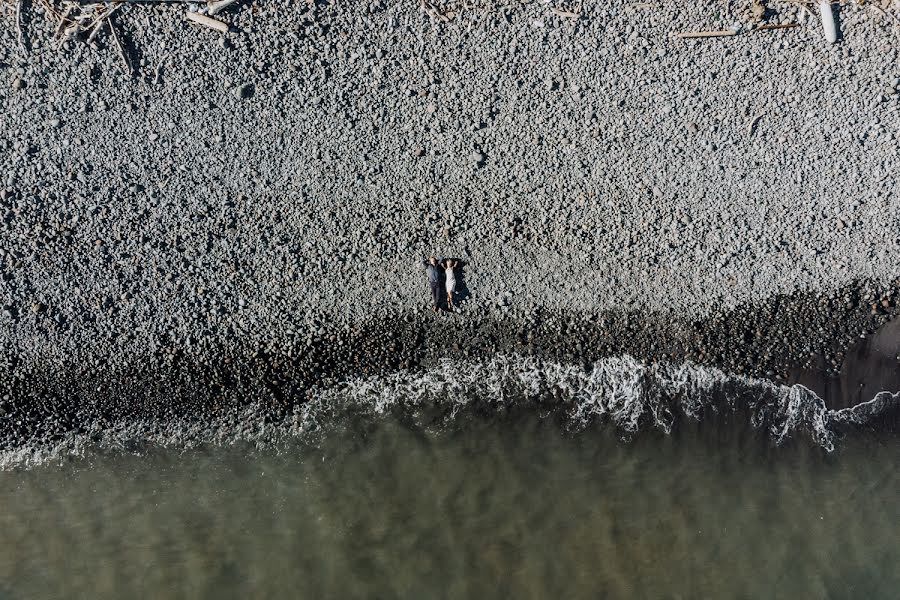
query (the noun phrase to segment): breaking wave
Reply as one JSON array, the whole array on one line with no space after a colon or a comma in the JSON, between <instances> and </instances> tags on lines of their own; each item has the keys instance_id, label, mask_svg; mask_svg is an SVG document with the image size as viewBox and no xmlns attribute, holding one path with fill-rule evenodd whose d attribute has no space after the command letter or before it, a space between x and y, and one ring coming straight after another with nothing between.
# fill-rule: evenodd
<instances>
[{"instance_id":1,"label":"breaking wave","mask_svg":"<svg viewBox=\"0 0 900 600\"><path fill-rule=\"evenodd\" d=\"M402 371L386 376L349 379L337 385L309 392L307 400L295 406L289 416L272 421L261 404L249 404L234 411L210 413L203 418L131 421L95 426L87 433L71 434L49 444L36 444L0 451L0 469L35 466L46 462L84 456L89 450L138 451L154 448L188 449L201 445L250 443L262 448L321 430L349 413L377 416L393 411L431 405L445 410L450 419L466 407L479 406L498 409L515 405L546 406L564 415L575 428L595 423L609 423L626 437L650 427L669 433L681 418L700 420L707 414L727 411L748 415L750 425L766 431L776 445L790 438L806 436L830 453L843 430L872 423L888 411L900 408L900 393L882 392L868 402L838 410L829 409L818 395L802 385L786 386L686 363L677 365L663 363L645 364L629 356L605 358L585 367L516 355L499 355L489 360L467 361L446 359L426 370Z\"/></svg>"}]
</instances>

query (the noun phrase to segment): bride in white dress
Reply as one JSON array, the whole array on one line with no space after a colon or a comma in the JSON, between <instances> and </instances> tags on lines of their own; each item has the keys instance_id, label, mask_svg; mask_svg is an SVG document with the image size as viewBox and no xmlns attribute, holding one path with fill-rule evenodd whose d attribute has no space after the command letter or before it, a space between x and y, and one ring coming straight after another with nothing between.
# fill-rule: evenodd
<instances>
[{"instance_id":1,"label":"bride in white dress","mask_svg":"<svg viewBox=\"0 0 900 600\"><path fill-rule=\"evenodd\" d=\"M444 265L445 271L445 283L447 295L447 301L448 307L452 312L453 308L453 295L456 289L456 280L454 270L458 263L458 261L451 260L447 260Z\"/></svg>"}]
</instances>

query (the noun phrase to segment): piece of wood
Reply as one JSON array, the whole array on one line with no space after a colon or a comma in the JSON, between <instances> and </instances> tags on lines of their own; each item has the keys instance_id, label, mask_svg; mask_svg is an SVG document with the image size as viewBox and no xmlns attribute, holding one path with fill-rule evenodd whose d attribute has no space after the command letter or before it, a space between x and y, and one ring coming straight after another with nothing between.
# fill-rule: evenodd
<instances>
[{"instance_id":1,"label":"piece of wood","mask_svg":"<svg viewBox=\"0 0 900 600\"><path fill-rule=\"evenodd\" d=\"M830 0L819 0L820 11L826 40L833 45L837 40L837 28L830 2Z\"/></svg>"},{"instance_id":2,"label":"piece of wood","mask_svg":"<svg viewBox=\"0 0 900 600\"><path fill-rule=\"evenodd\" d=\"M733 36L737 34L737 32L733 30L722 30L720 31L687 32L678 33L677 37L684 39L703 38L722 37Z\"/></svg>"},{"instance_id":3,"label":"piece of wood","mask_svg":"<svg viewBox=\"0 0 900 600\"><path fill-rule=\"evenodd\" d=\"M73 5L69 5L63 13L55 30L53 35L53 39L57 39L62 33L65 28L65 25L73 9Z\"/></svg>"},{"instance_id":4,"label":"piece of wood","mask_svg":"<svg viewBox=\"0 0 900 600\"><path fill-rule=\"evenodd\" d=\"M215 30L221 33L228 33L230 28L228 24L222 21L198 13L186 12L186 19L198 24Z\"/></svg>"},{"instance_id":5,"label":"piece of wood","mask_svg":"<svg viewBox=\"0 0 900 600\"><path fill-rule=\"evenodd\" d=\"M217 1L213 1L208 3L208 10L207 12L209 16L215 16L219 12L232 5L236 3L239 0L219 0Z\"/></svg>"},{"instance_id":6,"label":"piece of wood","mask_svg":"<svg viewBox=\"0 0 900 600\"><path fill-rule=\"evenodd\" d=\"M159 84L161 80L161 75L163 67L166 61L169 57L169 53L163 56L163 57L157 65L154 72L154 85Z\"/></svg>"},{"instance_id":7,"label":"piece of wood","mask_svg":"<svg viewBox=\"0 0 900 600\"><path fill-rule=\"evenodd\" d=\"M16 4L15 15L15 19L17 31L17 40L19 45L23 51L27 51L24 40L24 37L22 25L21 13L23 2L23 0L17 0Z\"/></svg>"},{"instance_id":8,"label":"piece of wood","mask_svg":"<svg viewBox=\"0 0 900 600\"><path fill-rule=\"evenodd\" d=\"M132 75L132 70L131 65L124 47L117 33L111 18L107 16L106 21L110 29L111 34L126 73L130 78Z\"/></svg>"},{"instance_id":9,"label":"piece of wood","mask_svg":"<svg viewBox=\"0 0 900 600\"><path fill-rule=\"evenodd\" d=\"M443 22L449 22L450 18L441 12L427 0L421 0L420 5L422 10L431 17L435 19L439 20Z\"/></svg>"},{"instance_id":10,"label":"piece of wood","mask_svg":"<svg viewBox=\"0 0 900 600\"><path fill-rule=\"evenodd\" d=\"M101 30L103 26L106 22L105 19L99 19L93 27L86 41L89 44L91 44Z\"/></svg>"},{"instance_id":11,"label":"piece of wood","mask_svg":"<svg viewBox=\"0 0 900 600\"><path fill-rule=\"evenodd\" d=\"M748 136L752 136L757 125L760 120L764 115L761 113L754 117L751 121L748 126Z\"/></svg>"},{"instance_id":12,"label":"piece of wood","mask_svg":"<svg viewBox=\"0 0 900 600\"><path fill-rule=\"evenodd\" d=\"M553 14L562 18L577 19L581 18L579 13L577 13L563 10L555 8L552 8L551 11Z\"/></svg>"},{"instance_id":13,"label":"piece of wood","mask_svg":"<svg viewBox=\"0 0 900 600\"><path fill-rule=\"evenodd\" d=\"M751 13L756 21L762 20L765 15L766 11L765 0L752 0L751 5Z\"/></svg>"},{"instance_id":14,"label":"piece of wood","mask_svg":"<svg viewBox=\"0 0 900 600\"><path fill-rule=\"evenodd\" d=\"M870 7L875 9L883 16L887 18L891 18L893 20L900 26L900 19L897 15L892 12L888 12L883 8L875 4L866 4L865 7Z\"/></svg>"},{"instance_id":15,"label":"piece of wood","mask_svg":"<svg viewBox=\"0 0 900 600\"><path fill-rule=\"evenodd\" d=\"M97 20L90 33L86 41L89 45L93 41L102 29L102 27L110 18L123 4L119 3L106 12L104 16Z\"/></svg>"},{"instance_id":16,"label":"piece of wood","mask_svg":"<svg viewBox=\"0 0 900 600\"><path fill-rule=\"evenodd\" d=\"M799 24L795 23L790 24L768 25L763 25L756 28L757 31L766 31L793 28L799 27Z\"/></svg>"}]
</instances>

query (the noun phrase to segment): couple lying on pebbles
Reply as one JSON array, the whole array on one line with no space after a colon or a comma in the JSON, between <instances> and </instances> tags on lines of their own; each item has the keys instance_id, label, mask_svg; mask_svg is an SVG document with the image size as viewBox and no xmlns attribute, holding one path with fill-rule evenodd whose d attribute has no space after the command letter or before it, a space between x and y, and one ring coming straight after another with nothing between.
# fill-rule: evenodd
<instances>
[{"instance_id":1,"label":"couple lying on pebbles","mask_svg":"<svg viewBox=\"0 0 900 600\"><path fill-rule=\"evenodd\" d=\"M438 258L431 256L425 263L427 277L432 297L432 306L433 312L437 313L440 309L442 293L441 286L441 270L444 270L445 282L444 288L446 292L447 304L447 309L452 312L454 310L453 301L453 294L455 293L457 284L454 270L459 264L458 260Z\"/></svg>"}]
</instances>

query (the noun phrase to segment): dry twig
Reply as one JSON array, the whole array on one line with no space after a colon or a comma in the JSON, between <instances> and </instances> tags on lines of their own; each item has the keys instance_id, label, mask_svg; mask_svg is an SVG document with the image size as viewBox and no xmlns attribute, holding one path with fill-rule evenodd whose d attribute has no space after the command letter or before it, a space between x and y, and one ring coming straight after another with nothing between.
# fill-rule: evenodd
<instances>
[{"instance_id":1,"label":"dry twig","mask_svg":"<svg viewBox=\"0 0 900 600\"><path fill-rule=\"evenodd\" d=\"M208 3L208 10L207 12L209 16L215 16L219 12L230 6L239 0L219 0L217 1L212 1Z\"/></svg>"},{"instance_id":2,"label":"dry twig","mask_svg":"<svg viewBox=\"0 0 900 600\"><path fill-rule=\"evenodd\" d=\"M862 6L875 8L879 12L885 17L891 19L899 25L900 25L900 17L893 13L887 11L876 3L868 3L863 0L858 0L858 3Z\"/></svg>"},{"instance_id":3,"label":"dry twig","mask_svg":"<svg viewBox=\"0 0 900 600\"><path fill-rule=\"evenodd\" d=\"M578 13L563 10L555 8L552 8L551 11L553 14L562 18L579 19L581 15Z\"/></svg>"},{"instance_id":4,"label":"dry twig","mask_svg":"<svg viewBox=\"0 0 900 600\"><path fill-rule=\"evenodd\" d=\"M16 0L15 16L15 20L17 31L17 40L19 45L23 52L28 52L25 45L22 24L21 13L23 2L23 0Z\"/></svg>"},{"instance_id":5,"label":"dry twig","mask_svg":"<svg viewBox=\"0 0 900 600\"><path fill-rule=\"evenodd\" d=\"M66 9L59 20L53 36L54 39L59 38L63 31L66 23L68 20L69 16L74 8L71 4Z\"/></svg>"},{"instance_id":6,"label":"dry twig","mask_svg":"<svg viewBox=\"0 0 900 600\"><path fill-rule=\"evenodd\" d=\"M756 28L756 31L766 31L784 29L800 27L798 23L791 23L789 24L780 24L762 25Z\"/></svg>"},{"instance_id":7,"label":"dry twig","mask_svg":"<svg viewBox=\"0 0 900 600\"><path fill-rule=\"evenodd\" d=\"M163 56L163 57L157 65L154 71L154 85L160 83L162 70L166 61L169 57L169 53Z\"/></svg>"},{"instance_id":8,"label":"dry twig","mask_svg":"<svg viewBox=\"0 0 900 600\"><path fill-rule=\"evenodd\" d=\"M432 18L439 20L443 22L449 22L450 18L441 12L433 5L427 0L421 0L420 3L421 9Z\"/></svg>"},{"instance_id":9,"label":"dry twig","mask_svg":"<svg viewBox=\"0 0 900 600\"><path fill-rule=\"evenodd\" d=\"M754 117L751 121L748 126L748 136L752 136L755 130L756 126L760 120L764 115L761 113Z\"/></svg>"},{"instance_id":10,"label":"dry twig","mask_svg":"<svg viewBox=\"0 0 900 600\"><path fill-rule=\"evenodd\" d=\"M228 33L229 29L229 25L222 21L197 13L189 12L185 13L186 19L195 23L213 29L222 33Z\"/></svg>"},{"instance_id":11,"label":"dry twig","mask_svg":"<svg viewBox=\"0 0 900 600\"><path fill-rule=\"evenodd\" d=\"M733 36L738 33L734 30L728 29L730 30L694 32L686 32L678 33L677 37L684 39L701 38L722 37Z\"/></svg>"},{"instance_id":12,"label":"dry twig","mask_svg":"<svg viewBox=\"0 0 900 600\"><path fill-rule=\"evenodd\" d=\"M121 41L118 34L115 29L112 19L108 16L105 20L109 26L112 38L117 49L120 57L123 63L126 74L130 77L132 74L132 70L131 65L126 53L124 46Z\"/></svg>"}]
</instances>

